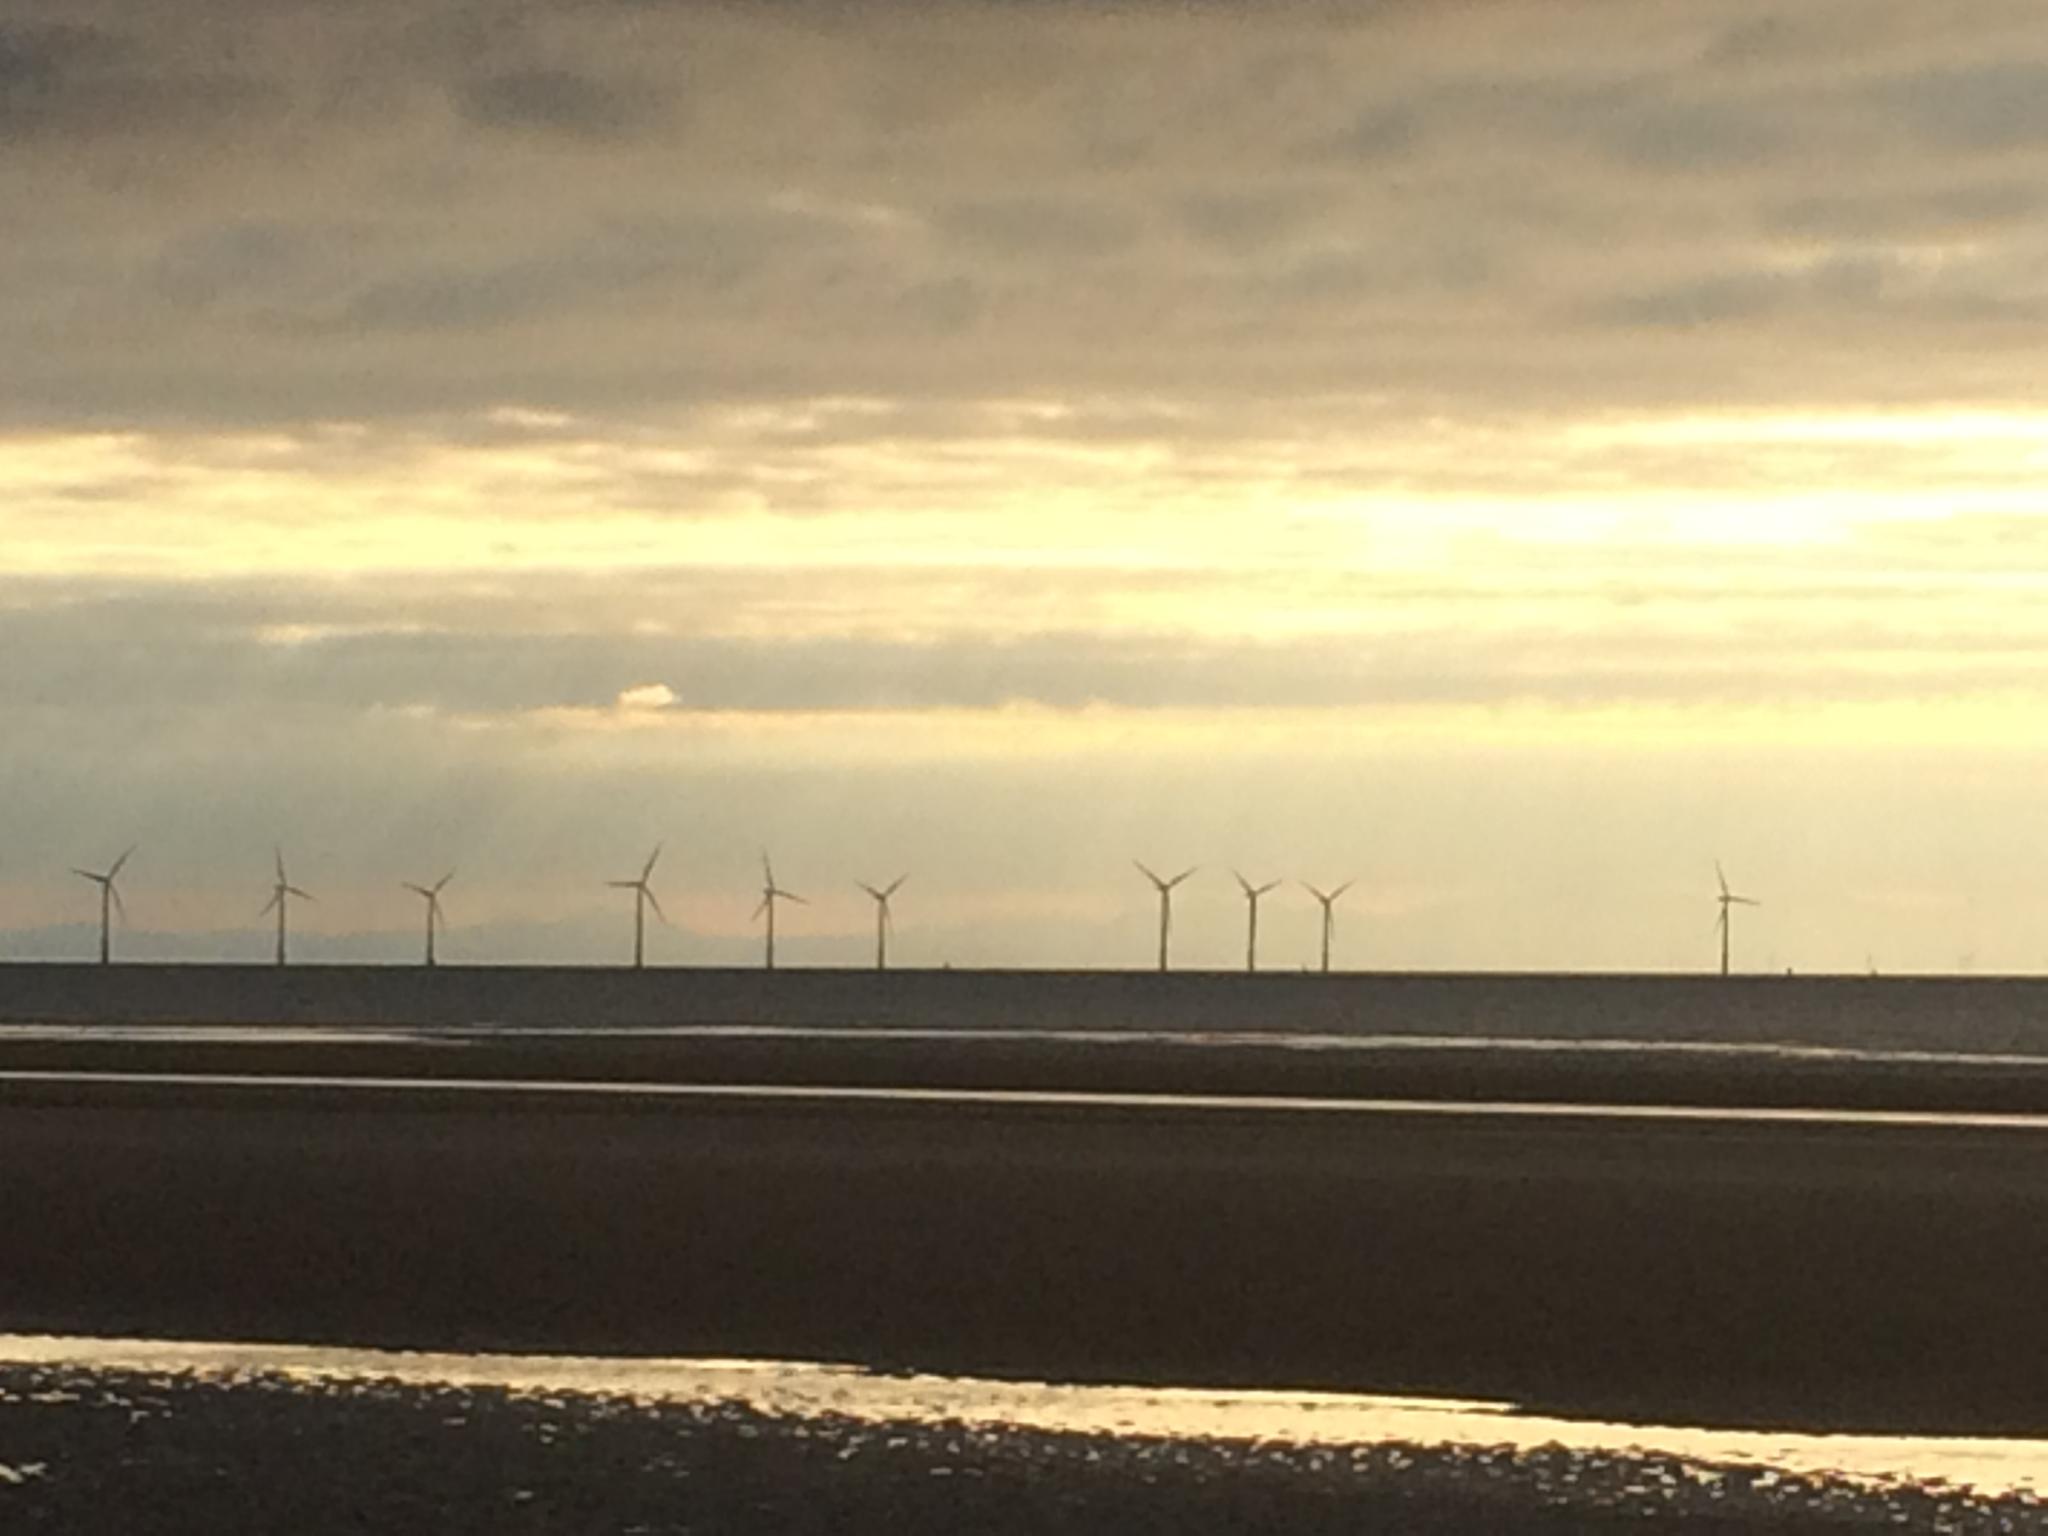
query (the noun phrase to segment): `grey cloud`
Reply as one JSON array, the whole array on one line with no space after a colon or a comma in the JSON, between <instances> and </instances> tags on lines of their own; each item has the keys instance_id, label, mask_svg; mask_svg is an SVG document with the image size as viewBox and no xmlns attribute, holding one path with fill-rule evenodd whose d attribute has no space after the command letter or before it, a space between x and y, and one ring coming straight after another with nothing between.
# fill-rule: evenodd
<instances>
[{"instance_id":1,"label":"grey cloud","mask_svg":"<svg viewBox=\"0 0 2048 1536\"><path fill-rule=\"evenodd\" d=\"M1271 641L1041 629L996 636L955 624L914 640L841 632L783 638L738 636L718 629L717 614L749 613L756 627L773 620L779 603L819 610L818 578L762 577L751 583L711 577L650 578L631 589L526 578L468 598L428 585L384 593L305 585L15 587L0 614L0 646L23 661L0 678L0 701L19 711L98 712L158 720L196 709L237 711L251 718L424 709L448 718L609 707L626 688L665 683L684 710L746 712L983 710L1021 702L1056 708L1316 709L1536 701L1557 705L1824 698L1890 698L2001 687L2031 679L2048 659L2048 628L2017 628L2006 613L1959 625L1945 589L1760 593L1737 600L1650 587L1578 637L1555 630L1556 599L1525 591L1489 604L1468 591L1410 595L1401 609L1380 593L1381 623L1370 633ZM1560 594L1564 611L1583 616L1601 587ZM687 626L668 634L635 631L636 617L662 616ZM1043 577L988 594L1014 604ZM1272 594L1275 602L1312 596L1296 585ZM865 577L865 603L892 601ZM917 583L892 577L909 603ZM1126 596L1144 582L1115 582Z\"/></svg>"},{"instance_id":2,"label":"grey cloud","mask_svg":"<svg viewBox=\"0 0 2048 1536\"><path fill-rule=\"evenodd\" d=\"M628 132L650 121L655 105L640 88L607 82L565 67L531 66L485 74L462 83L458 94L465 113L475 121L493 127L540 131L601 140Z\"/></svg>"},{"instance_id":3,"label":"grey cloud","mask_svg":"<svg viewBox=\"0 0 2048 1536\"><path fill-rule=\"evenodd\" d=\"M2035 321L2046 311L2036 293L1999 289L1995 277L1923 268L1881 249L1845 252L1798 267L1742 268L1679 279L1601 302L1592 312L1601 322L1621 326L1692 328L1781 322L1788 325L1849 317L1873 320L1884 316L1920 327L1960 322Z\"/></svg>"},{"instance_id":4,"label":"grey cloud","mask_svg":"<svg viewBox=\"0 0 2048 1536\"><path fill-rule=\"evenodd\" d=\"M1687 398L1857 397L1906 351L1923 386L1953 399L2018 391L2018 363L1975 360L1940 328L2029 320L2038 302L2029 252L2046 237L2010 145L2032 130L2031 74L1959 23L1916 67L1898 3L1816 0L1791 30L1714 50L1733 22L1703 3L1643 11L1617 32L1608 6L1560 4L1481 36L1437 8L1279 7L1255 21L1181 8L889 7L861 28L810 7L582 7L555 14L487 1L422 22L403 7L266 9L258 26L225 4L177 14L85 3L72 30L14 26L0 67L0 119L40 125L0 161L0 197L48 215L0 255L0 414L19 422L444 417L518 397L593 414L655 412L694 400L854 393L906 397L1403 394L1467 414ZM277 108L275 130L196 145L174 133L78 162L115 81L157 118L195 82L233 78L254 94L221 122ZM1763 354L1772 325L1821 313L1892 330L1810 346L1796 380ZM1950 230L1986 248L1937 282L1886 263L1886 243ZM1756 252L1771 239L1845 244L1789 278ZM1748 338L1707 356L1674 334L1704 321ZM1888 39L1872 59L1835 67L1871 31Z\"/></svg>"},{"instance_id":5,"label":"grey cloud","mask_svg":"<svg viewBox=\"0 0 2048 1536\"><path fill-rule=\"evenodd\" d=\"M103 88L102 71L122 58L123 49L111 36L91 26L58 24L37 26L0 24L0 130L13 137L60 124L77 115L82 105L92 104Z\"/></svg>"},{"instance_id":6,"label":"grey cloud","mask_svg":"<svg viewBox=\"0 0 2048 1536\"><path fill-rule=\"evenodd\" d=\"M1991 62L1970 67L1925 72L1896 79L1881 89L1881 100L1906 115L1918 130L1951 147L1997 151L2048 146L2048 62L2022 59Z\"/></svg>"},{"instance_id":7,"label":"grey cloud","mask_svg":"<svg viewBox=\"0 0 2048 1536\"><path fill-rule=\"evenodd\" d=\"M2048 210L2048 194L2036 180L1996 177L1955 183L1870 189L1829 187L1804 191L1765 204L1764 214L1770 228L1787 234L1863 242L1920 238L1967 237L2028 226Z\"/></svg>"},{"instance_id":8,"label":"grey cloud","mask_svg":"<svg viewBox=\"0 0 2048 1536\"><path fill-rule=\"evenodd\" d=\"M1789 141L1785 127L1769 119L1754 102L1738 101L1731 103L1651 103L1635 107L1620 115L1608 131L1616 152L1625 161L1648 170L1670 172L1701 172L1756 167L1785 148Z\"/></svg>"},{"instance_id":9,"label":"grey cloud","mask_svg":"<svg viewBox=\"0 0 2048 1536\"><path fill-rule=\"evenodd\" d=\"M334 235L270 220L237 222L174 240L159 256L153 278L158 290L175 304L205 306L228 300L277 295L293 289L303 293L322 265L320 252L333 244Z\"/></svg>"},{"instance_id":10,"label":"grey cloud","mask_svg":"<svg viewBox=\"0 0 2048 1536\"><path fill-rule=\"evenodd\" d=\"M208 62L192 68L175 59L151 58L140 45L106 28L88 24L0 24L0 143L70 138L85 139L224 127L277 104L275 93L261 80Z\"/></svg>"}]
</instances>

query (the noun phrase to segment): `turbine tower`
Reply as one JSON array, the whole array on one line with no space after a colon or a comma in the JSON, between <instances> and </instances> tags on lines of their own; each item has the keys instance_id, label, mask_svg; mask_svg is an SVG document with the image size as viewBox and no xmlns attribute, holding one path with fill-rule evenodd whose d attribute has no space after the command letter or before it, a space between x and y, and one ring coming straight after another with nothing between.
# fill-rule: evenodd
<instances>
[{"instance_id":1,"label":"turbine tower","mask_svg":"<svg viewBox=\"0 0 2048 1536\"><path fill-rule=\"evenodd\" d=\"M1257 940L1258 934L1258 901L1281 883L1278 879L1256 887L1237 871L1232 871L1248 902L1248 921L1246 969L1248 973L1256 971Z\"/></svg>"},{"instance_id":2,"label":"turbine tower","mask_svg":"<svg viewBox=\"0 0 2048 1536\"><path fill-rule=\"evenodd\" d=\"M280 966L287 964L288 930L288 903L291 898L314 900L310 893L291 884L288 878L280 849L274 849L275 879L270 900L258 915L266 915L275 909L277 926L276 937L275 963Z\"/></svg>"},{"instance_id":3,"label":"turbine tower","mask_svg":"<svg viewBox=\"0 0 2048 1536\"><path fill-rule=\"evenodd\" d=\"M890 907L890 899L907 878L904 874L885 887L879 889L864 882L856 882L875 902L877 907L876 926L876 970L887 970L887 937L893 930L893 919Z\"/></svg>"},{"instance_id":4,"label":"turbine tower","mask_svg":"<svg viewBox=\"0 0 2048 1536\"><path fill-rule=\"evenodd\" d=\"M649 884L652 871L662 852L662 845L657 842L636 879L607 881L607 885L612 888L629 890L635 892L633 969L644 968L644 921L646 909L651 906L659 920L666 924L666 917Z\"/></svg>"},{"instance_id":5,"label":"turbine tower","mask_svg":"<svg viewBox=\"0 0 2048 1536\"><path fill-rule=\"evenodd\" d=\"M1320 973L1327 974L1330 970L1331 951L1334 927L1334 904L1356 881L1348 880L1329 892L1325 892L1315 886L1304 883L1304 887L1318 900L1322 908L1320 963Z\"/></svg>"},{"instance_id":6,"label":"turbine tower","mask_svg":"<svg viewBox=\"0 0 2048 1536\"><path fill-rule=\"evenodd\" d=\"M776 882L768 855L763 850L762 861L764 880L760 904L753 915L757 919L766 916L765 968L772 971L775 967L776 901L781 900L793 901L799 904L808 904L803 896L780 888Z\"/></svg>"},{"instance_id":7,"label":"turbine tower","mask_svg":"<svg viewBox=\"0 0 2048 1536\"><path fill-rule=\"evenodd\" d=\"M113 915L118 912L124 923L126 919L125 908L116 885L118 876L135 849L132 845L103 873L74 867L72 872L100 886L100 920L98 960L102 966L111 962L110 935Z\"/></svg>"},{"instance_id":8,"label":"turbine tower","mask_svg":"<svg viewBox=\"0 0 2048 1536\"><path fill-rule=\"evenodd\" d=\"M1722 867L1717 860L1716 870L1719 887L1717 924L1719 939L1721 976L1727 977L1730 973L1731 908L1738 905L1761 906L1759 901L1732 893Z\"/></svg>"},{"instance_id":9,"label":"turbine tower","mask_svg":"<svg viewBox=\"0 0 2048 1536\"><path fill-rule=\"evenodd\" d=\"M437 930L445 924L440 901L440 893L455 876L452 870L430 886L403 881L403 887L424 899L426 904L425 949L424 965L433 967L437 964L436 947Z\"/></svg>"},{"instance_id":10,"label":"turbine tower","mask_svg":"<svg viewBox=\"0 0 2048 1536\"><path fill-rule=\"evenodd\" d=\"M1174 889L1198 870L1199 866L1190 867L1171 879L1164 879L1140 861L1133 860L1134 865L1157 890L1160 900L1160 921L1158 955L1158 969L1164 973L1169 967L1169 946L1171 923L1171 897Z\"/></svg>"}]
</instances>

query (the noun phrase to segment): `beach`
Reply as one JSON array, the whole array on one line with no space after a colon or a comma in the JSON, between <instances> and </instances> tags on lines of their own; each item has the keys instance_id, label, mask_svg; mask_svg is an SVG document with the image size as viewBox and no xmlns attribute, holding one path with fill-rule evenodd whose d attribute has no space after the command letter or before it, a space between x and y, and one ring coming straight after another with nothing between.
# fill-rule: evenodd
<instances>
[{"instance_id":1,"label":"beach","mask_svg":"<svg viewBox=\"0 0 2048 1536\"><path fill-rule=\"evenodd\" d=\"M393 1377L0 1364L0 1516L11 1530L169 1532L287 1530L309 1536L358 1531L517 1532L976 1532L1495 1531L1530 1536L1645 1528L1693 1533L1912 1530L1986 1534L2039 1528L2043 1507L2034 1493L1820 1475L1650 1453L1500 1445L1356 1444L1051 1431L929 1417L882 1420L841 1413L774 1414L735 1400L681 1401L621 1393L423 1383Z\"/></svg>"},{"instance_id":2,"label":"beach","mask_svg":"<svg viewBox=\"0 0 2048 1536\"><path fill-rule=\"evenodd\" d=\"M9 1080L0 1084L0 1228L29 1237L0 1247L0 1326L15 1331L434 1348L785 1357L1052 1379L1360 1390L1511 1400L1534 1408L1655 1421L2033 1434L2048 1421L2038 1370L2048 1331L2028 1277L2048 1270L2048 1125L1989 1117L1618 1113L1560 1107L1353 1104L601 1086L249 1080Z\"/></svg>"}]
</instances>

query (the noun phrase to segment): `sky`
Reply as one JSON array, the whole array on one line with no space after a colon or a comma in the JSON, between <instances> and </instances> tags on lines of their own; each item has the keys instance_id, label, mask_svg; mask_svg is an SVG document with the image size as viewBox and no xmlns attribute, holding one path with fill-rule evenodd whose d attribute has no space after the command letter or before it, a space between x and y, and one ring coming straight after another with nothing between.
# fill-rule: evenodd
<instances>
[{"instance_id":1,"label":"sky","mask_svg":"<svg viewBox=\"0 0 2048 1536\"><path fill-rule=\"evenodd\" d=\"M629 879L659 842L654 964L751 963L762 851L808 904L783 913L784 964L859 964L872 954L872 885L902 876L894 954L904 965L1148 965L1157 906L1133 859L1176 874L1175 963L1242 965L1245 907L1233 878L1355 884L1337 910L1339 967L1690 970L1714 963L1715 862L1763 906L1736 914L1741 970L2048 970L2048 399L2048 27L2036 0L1395 0L1234 6L1215 0L561 0L560 4L0 1L0 958L90 955L99 869L134 843L117 955L262 960L273 848L317 899L293 911L303 958L414 959L421 904L399 886L449 872L445 959L616 962L631 953ZM1315 959L1315 903L1290 882L1262 910L1262 964L1291 970Z\"/></svg>"}]
</instances>

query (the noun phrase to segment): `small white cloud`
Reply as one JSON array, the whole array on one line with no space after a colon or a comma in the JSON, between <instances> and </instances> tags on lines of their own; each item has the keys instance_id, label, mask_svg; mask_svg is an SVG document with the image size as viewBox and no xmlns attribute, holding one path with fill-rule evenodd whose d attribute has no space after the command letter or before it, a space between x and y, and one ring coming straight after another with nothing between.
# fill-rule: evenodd
<instances>
[{"instance_id":1,"label":"small white cloud","mask_svg":"<svg viewBox=\"0 0 2048 1536\"><path fill-rule=\"evenodd\" d=\"M668 685L661 683L646 683L633 686L623 690L617 695L616 706L622 710L655 710L671 707L678 702L677 695Z\"/></svg>"}]
</instances>

